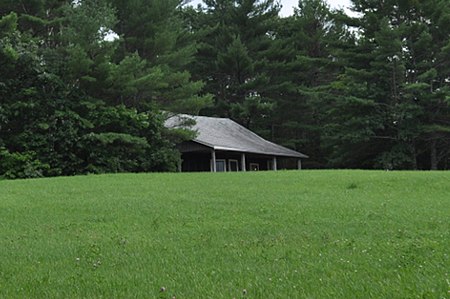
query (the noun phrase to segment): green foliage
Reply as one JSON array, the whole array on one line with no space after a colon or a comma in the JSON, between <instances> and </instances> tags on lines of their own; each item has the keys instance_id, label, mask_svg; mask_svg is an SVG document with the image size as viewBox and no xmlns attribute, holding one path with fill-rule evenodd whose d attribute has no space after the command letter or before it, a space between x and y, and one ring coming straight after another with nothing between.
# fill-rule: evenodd
<instances>
[{"instance_id":1,"label":"green foliage","mask_svg":"<svg viewBox=\"0 0 450 299\"><path fill-rule=\"evenodd\" d=\"M375 166L386 170L401 169L409 169L413 167L411 160L411 157L414 153L411 152L411 148L406 146L398 145L392 147L391 151L388 152L384 152L376 158L376 162Z\"/></svg>"},{"instance_id":2,"label":"green foliage","mask_svg":"<svg viewBox=\"0 0 450 299\"><path fill-rule=\"evenodd\" d=\"M195 41L186 37L187 33L183 28L177 12L177 8L180 2L176 0L153 0L149 1L139 0L134 1L108 0L117 11L118 21L113 30L122 37L119 50L116 54L116 58L122 60L124 64L120 63L113 81L120 84L132 83L126 86L124 94L120 92L120 103L146 108L155 105L160 108L171 111L198 114L199 110L210 104L211 96L200 92L203 86L202 79L196 81L192 80L186 66L192 61L195 50ZM120 80L122 75L133 77L124 81Z\"/></svg>"},{"instance_id":3,"label":"green foliage","mask_svg":"<svg viewBox=\"0 0 450 299\"><path fill-rule=\"evenodd\" d=\"M279 55L279 50L273 53L276 63L270 73L275 73L271 80L273 96L276 102L275 112L273 117L272 134L275 140L281 144L288 146L311 155L311 167L318 167L331 166L330 155L324 160L324 139L328 104L336 99L330 92L329 87L339 74L341 65L335 58L335 43L343 38L343 31L340 25L334 20L334 16L329 7L323 0L309 0L307 1L300 1L293 16L286 18L280 22L276 28L276 36L283 55ZM310 162L306 161L306 168Z\"/></svg>"},{"instance_id":4,"label":"green foliage","mask_svg":"<svg viewBox=\"0 0 450 299\"><path fill-rule=\"evenodd\" d=\"M273 108L273 98L264 93L268 87L270 76L266 67L267 61L266 52L272 48L272 42L271 33L276 22L280 6L272 0L258 1L239 1L228 0L224 1L205 1L205 8L196 10L188 8L182 12L187 27L193 38L197 39L198 51L189 67L194 79L201 79L205 81L204 92L214 95L214 106L201 111L207 114L232 118L256 131L264 130L267 125L264 119L270 115L269 107ZM254 111L255 105L246 102L256 99L264 109Z\"/></svg>"},{"instance_id":5,"label":"green foliage","mask_svg":"<svg viewBox=\"0 0 450 299\"><path fill-rule=\"evenodd\" d=\"M88 159L87 157L88 164L86 168L87 172L99 173L106 172L129 172L138 169L141 161L140 157L145 156L146 151L149 147L149 145L145 138L137 137L128 134L120 133L90 133L84 136L81 142L84 148L89 148Z\"/></svg>"},{"instance_id":6,"label":"green foliage","mask_svg":"<svg viewBox=\"0 0 450 299\"><path fill-rule=\"evenodd\" d=\"M450 172L346 171L316 171L249 172L243 173L134 174L96 175L17 181L0 181L0 281L2 297L39 298L98 298L290 298L446 298L448 294L448 250L450 246L449 213Z\"/></svg>"},{"instance_id":7,"label":"green foliage","mask_svg":"<svg viewBox=\"0 0 450 299\"><path fill-rule=\"evenodd\" d=\"M16 31L18 18L16 13L13 12L8 15L4 16L0 19L0 38L4 38L3 37Z\"/></svg>"},{"instance_id":8,"label":"green foliage","mask_svg":"<svg viewBox=\"0 0 450 299\"><path fill-rule=\"evenodd\" d=\"M12 179L21 178L32 178L43 177L45 172L49 169L49 165L43 163L36 159L36 154L33 152L15 153L11 153L4 148L0 148L0 178Z\"/></svg>"},{"instance_id":9,"label":"green foliage","mask_svg":"<svg viewBox=\"0 0 450 299\"><path fill-rule=\"evenodd\" d=\"M359 29L358 36L344 44L339 45L343 50L336 52L337 59L345 64L344 71L331 86L336 98L328 108L327 127L334 128L324 135L332 161L339 167L356 166L404 169L447 168L449 137L447 130L438 129L432 132L423 128L440 128L447 126L450 110L444 96L448 85L448 61L441 60L440 55L441 50L448 42L448 27L438 29L441 20L450 14L449 2L429 0L418 2L392 1L383 4L377 2L353 1L355 11L362 13L359 17L346 22ZM349 98L358 98L358 101L348 101ZM344 135L352 138L339 138Z\"/></svg>"},{"instance_id":10,"label":"green foliage","mask_svg":"<svg viewBox=\"0 0 450 299\"><path fill-rule=\"evenodd\" d=\"M105 1L99 1L81 0L76 4L66 8L65 17L68 21L68 25L64 33L64 37L68 42L79 46L84 49L97 49L105 43L105 39L110 32L111 29L117 24L116 11Z\"/></svg>"},{"instance_id":11,"label":"green foliage","mask_svg":"<svg viewBox=\"0 0 450 299\"><path fill-rule=\"evenodd\" d=\"M1 18L0 53L0 146L4 147L3 175L9 178L43 176L68 175L92 172L105 172L174 171L179 157L173 146L164 135L166 131L163 127L164 119L155 110L156 98L165 98L168 106L176 104L180 97L191 97L193 105L183 107L188 111L203 105L205 98L196 94L202 83L194 83L186 87L184 83L189 81L189 73L184 71L173 74L163 65L149 67L150 62L136 54L127 55L118 61L114 60L119 52L118 41L109 41L105 39L112 28L118 23L115 10L105 1L80 1L74 4L63 1L46 2L37 0L23 5L0 2L0 9L10 9L14 12ZM172 82L177 81L177 90L184 90L183 94L173 95Z\"/></svg>"},{"instance_id":12,"label":"green foliage","mask_svg":"<svg viewBox=\"0 0 450 299\"><path fill-rule=\"evenodd\" d=\"M95 109L92 109L89 116L92 121L93 126L93 130L81 137L79 147L85 160L85 165L84 172L94 173L117 172L169 171L175 171L179 157L179 153L171 145L163 127L163 116L152 113L144 112L139 113L137 110L128 108L122 105L114 107L104 106L99 102Z\"/></svg>"},{"instance_id":13,"label":"green foliage","mask_svg":"<svg viewBox=\"0 0 450 299\"><path fill-rule=\"evenodd\" d=\"M0 145L13 155L23 155L50 166L42 171L43 175L69 175L88 172L174 170L178 158L172 143L192 137L191 133L176 130L171 132L163 128L164 117L158 110L229 117L273 141L308 154L311 158L303 163L305 167L424 169L448 169L450 165L450 25L450 2L443 0L409 1L352 1L353 10L359 14L351 17L338 10L332 10L324 0L301 0L291 17L279 17L280 4L272 0L205 0L204 5L194 8L179 0L98 0L94 1L40 0L20 1L0 0ZM131 147L128 153L121 148ZM108 147L113 155L108 158Z\"/></svg>"}]
</instances>

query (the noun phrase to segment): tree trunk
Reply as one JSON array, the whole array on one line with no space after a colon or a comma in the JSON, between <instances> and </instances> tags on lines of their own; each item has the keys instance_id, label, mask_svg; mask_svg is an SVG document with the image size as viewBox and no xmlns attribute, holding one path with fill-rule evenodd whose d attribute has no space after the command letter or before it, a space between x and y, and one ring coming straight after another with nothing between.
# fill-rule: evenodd
<instances>
[{"instance_id":1,"label":"tree trunk","mask_svg":"<svg viewBox=\"0 0 450 299\"><path fill-rule=\"evenodd\" d=\"M431 170L437 170L438 168L437 150L436 145L437 144L437 140L434 138L433 138L430 144L430 154L431 166Z\"/></svg>"},{"instance_id":2,"label":"tree trunk","mask_svg":"<svg viewBox=\"0 0 450 299\"><path fill-rule=\"evenodd\" d=\"M411 150L412 166L413 170L417 170L418 169L417 162L417 156L416 147L414 143L412 143L411 146Z\"/></svg>"}]
</instances>

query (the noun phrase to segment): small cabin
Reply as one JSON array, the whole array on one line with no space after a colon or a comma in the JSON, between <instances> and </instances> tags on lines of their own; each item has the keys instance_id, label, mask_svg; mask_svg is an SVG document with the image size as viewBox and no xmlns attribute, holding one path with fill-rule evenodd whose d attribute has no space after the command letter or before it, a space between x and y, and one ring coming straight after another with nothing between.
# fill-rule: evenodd
<instances>
[{"instance_id":1,"label":"small cabin","mask_svg":"<svg viewBox=\"0 0 450 299\"><path fill-rule=\"evenodd\" d=\"M199 172L203 171L218 172L255 171L262 170L293 169L291 168L301 169L301 160L309 157L304 154L287 148L264 139L258 135L230 119L226 118L207 117L203 116L175 115L166 120L165 125L169 128L185 128L190 129L196 132L196 137L191 140L179 144L178 148L181 153L181 164L178 169L183 172ZM184 124L192 121L196 123L190 126Z\"/></svg>"}]
</instances>

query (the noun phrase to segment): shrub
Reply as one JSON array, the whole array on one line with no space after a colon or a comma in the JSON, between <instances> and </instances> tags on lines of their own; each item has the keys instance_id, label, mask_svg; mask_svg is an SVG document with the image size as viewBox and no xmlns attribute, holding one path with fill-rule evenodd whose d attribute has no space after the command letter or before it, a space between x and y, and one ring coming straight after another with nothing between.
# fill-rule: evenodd
<instances>
[{"instance_id":1,"label":"shrub","mask_svg":"<svg viewBox=\"0 0 450 299\"><path fill-rule=\"evenodd\" d=\"M42 177L44 172L49 169L49 165L42 162L35 158L35 152L27 152L21 153L17 152L11 153L5 148L0 148L0 177L9 179L22 178L31 178Z\"/></svg>"}]
</instances>

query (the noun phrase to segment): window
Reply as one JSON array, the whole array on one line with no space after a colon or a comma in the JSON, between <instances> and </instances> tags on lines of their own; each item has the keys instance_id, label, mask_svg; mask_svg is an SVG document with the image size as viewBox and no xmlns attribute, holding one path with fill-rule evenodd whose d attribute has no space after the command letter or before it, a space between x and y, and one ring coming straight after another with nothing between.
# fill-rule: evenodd
<instances>
[{"instance_id":1,"label":"window","mask_svg":"<svg viewBox=\"0 0 450 299\"><path fill-rule=\"evenodd\" d=\"M234 172L239 171L238 161L236 160L230 159L228 162L228 171Z\"/></svg>"},{"instance_id":2,"label":"window","mask_svg":"<svg viewBox=\"0 0 450 299\"><path fill-rule=\"evenodd\" d=\"M250 163L250 170L253 171L259 171L259 163Z\"/></svg>"},{"instance_id":3,"label":"window","mask_svg":"<svg viewBox=\"0 0 450 299\"><path fill-rule=\"evenodd\" d=\"M217 159L216 162L216 172L224 172L228 171L226 169L226 161L223 159Z\"/></svg>"}]
</instances>

